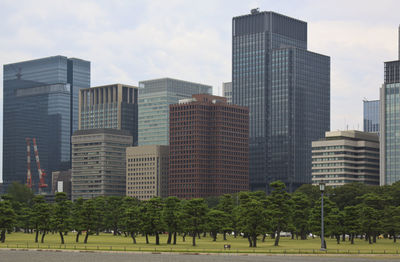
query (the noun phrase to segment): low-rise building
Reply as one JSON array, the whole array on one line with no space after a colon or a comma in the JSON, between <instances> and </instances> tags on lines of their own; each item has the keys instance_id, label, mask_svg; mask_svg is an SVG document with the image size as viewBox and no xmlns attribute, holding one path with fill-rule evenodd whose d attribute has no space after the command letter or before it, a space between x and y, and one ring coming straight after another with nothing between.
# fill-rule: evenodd
<instances>
[{"instance_id":1,"label":"low-rise building","mask_svg":"<svg viewBox=\"0 0 400 262\"><path fill-rule=\"evenodd\" d=\"M143 145L145 146L130 147L126 149L126 172L127 176L126 191L127 196L135 197L141 200L148 200L156 196L163 197L167 197L168 193L168 164L169 146L161 145Z\"/></svg>"},{"instance_id":2,"label":"low-rise building","mask_svg":"<svg viewBox=\"0 0 400 262\"><path fill-rule=\"evenodd\" d=\"M315 186L321 182L325 182L327 186L332 186L334 187L354 182L360 182L372 185L379 185L379 138L377 133L370 133L353 130L347 131L338 131L326 132L325 136L322 140L312 142L312 182Z\"/></svg>"}]
</instances>

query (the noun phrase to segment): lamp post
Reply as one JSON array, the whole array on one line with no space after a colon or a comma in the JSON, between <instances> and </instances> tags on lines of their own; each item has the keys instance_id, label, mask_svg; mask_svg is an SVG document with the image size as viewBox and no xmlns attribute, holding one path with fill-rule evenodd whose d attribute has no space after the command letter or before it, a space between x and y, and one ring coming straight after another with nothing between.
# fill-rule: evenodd
<instances>
[{"instance_id":1,"label":"lamp post","mask_svg":"<svg viewBox=\"0 0 400 262\"><path fill-rule=\"evenodd\" d=\"M319 250L324 251L326 251L326 244L324 238L324 208L323 203L324 205L324 199L325 183L321 182L319 183L321 194L321 249Z\"/></svg>"}]
</instances>

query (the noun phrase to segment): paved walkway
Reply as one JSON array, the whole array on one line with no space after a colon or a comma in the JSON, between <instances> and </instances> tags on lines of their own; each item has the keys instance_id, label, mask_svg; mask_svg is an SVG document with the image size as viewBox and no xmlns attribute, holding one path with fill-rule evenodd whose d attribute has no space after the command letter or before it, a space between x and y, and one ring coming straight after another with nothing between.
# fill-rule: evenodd
<instances>
[{"instance_id":1,"label":"paved walkway","mask_svg":"<svg viewBox=\"0 0 400 262\"><path fill-rule=\"evenodd\" d=\"M145 253L105 252L64 251L14 250L0 249L0 262L40 262L44 261L49 262L55 261L60 262L78 262L82 261L87 262L129 262L133 261L138 262L145 262L149 261L156 262L184 262L191 261L195 262L199 261L226 262L256 262L260 261L267 262L283 261L306 262L315 262L319 261L328 262L339 262L343 261L354 262L371 262L381 260L386 262L399 261L400 256L382 256L332 255L324 255L320 256L314 255L255 255L251 254L247 255L239 254L188 254L166 253L161 254L157 253Z\"/></svg>"}]
</instances>

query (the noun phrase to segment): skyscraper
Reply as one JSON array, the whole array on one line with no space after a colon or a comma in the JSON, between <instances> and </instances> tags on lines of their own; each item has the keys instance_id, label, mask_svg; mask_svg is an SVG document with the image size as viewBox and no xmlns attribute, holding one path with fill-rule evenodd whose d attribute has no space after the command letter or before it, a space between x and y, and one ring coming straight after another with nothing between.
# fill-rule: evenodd
<instances>
[{"instance_id":1,"label":"skyscraper","mask_svg":"<svg viewBox=\"0 0 400 262\"><path fill-rule=\"evenodd\" d=\"M232 103L232 82L226 82L222 84L222 90L223 96L227 98L227 102L230 103Z\"/></svg>"},{"instance_id":2,"label":"skyscraper","mask_svg":"<svg viewBox=\"0 0 400 262\"><path fill-rule=\"evenodd\" d=\"M81 89L79 99L80 103L79 110L79 130L95 129L100 128L109 128L129 131L133 137L134 145L137 145L138 129L138 88L133 86L118 84L113 84L111 85L101 86L84 89Z\"/></svg>"},{"instance_id":3,"label":"skyscraper","mask_svg":"<svg viewBox=\"0 0 400 262\"><path fill-rule=\"evenodd\" d=\"M363 121L364 125L363 130L365 132L371 132L380 134L379 133L379 123L380 113L379 115L380 109L380 104L379 100L373 100L369 101L367 100L363 100Z\"/></svg>"},{"instance_id":4,"label":"skyscraper","mask_svg":"<svg viewBox=\"0 0 400 262\"><path fill-rule=\"evenodd\" d=\"M250 111L250 185L252 190L268 190L268 184L275 180L281 180L292 190L304 183L311 183L311 142L323 137L326 131L330 130L330 57L307 51L307 23L296 19L272 12L260 12L254 8L250 14L232 18L232 103L248 107Z\"/></svg>"},{"instance_id":5,"label":"skyscraper","mask_svg":"<svg viewBox=\"0 0 400 262\"><path fill-rule=\"evenodd\" d=\"M79 89L90 87L90 62L79 59L60 56L54 56L40 59L4 65L3 70L3 85L4 89L3 102L3 111L4 115L3 126L3 180L6 186L14 180L26 184L27 162L27 152L25 138L37 138L41 166L47 173L46 182L50 185L52 171L69 169L71 164L71 135L78 127L78 101ZM32 170L34 183L37 184L38 179L37 168L34 161L32 161ZM34 159L33 152L31 158Z\"/></svg>"},{"instance_id":6,"label":"skyscraper","mask_svg":"<svg viewBox=\"0 0 400 262\"><path fill-rule=\"evenodd\" d=\"M399 136L400 128L400 54L400 26L399 29L399 55L398 60L386 62L384 64L384 83L380 90L380 151L380 185L389 185L400 180L400 140Z\"/></svg>"},{"instance_id":7,"label":"skyscraper","mask_svg":"<svg viewBox=\"0 0 400 262\"><path fill-rule=\"evenodd\" d=\"M226 103L226 98L204 94L199 94L190 99L179 100L179 104L170 105L170 154L168 188L169 195L188 199L193 198L215 196L249 190L248 173L248 108Z\"/></svg>"},{"instance_id":8,"label":"skyscraper","mask_svg":"<svg viewBox=\"0 0 400 262\"><path fill-rule=\"evenodd\" d=\"M169 145L169 105L177 103L180 99L189 98L194 94L211 93L213 88L210 86L191 82L168 78L163 78L159 79L149 80L139 82L139 123L138 127L139 131L139 145Z\"/></svg>"}]
</instances>

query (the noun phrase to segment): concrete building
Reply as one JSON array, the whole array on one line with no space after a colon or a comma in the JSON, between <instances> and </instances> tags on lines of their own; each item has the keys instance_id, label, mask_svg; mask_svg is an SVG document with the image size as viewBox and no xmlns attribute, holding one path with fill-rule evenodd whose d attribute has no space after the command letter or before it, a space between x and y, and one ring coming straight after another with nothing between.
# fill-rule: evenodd
<instances>
[{"instance_id":1,"label":"concrete building","mask_svg":"<svg viewBox=\"0 0 400 262\"><path fill-rule=\"evenodd\" d=\"M129 131L134 140L134 145L137 145L138 129L138 88L136 87L122 84L112 84L103 86L81 89L79 95L79 130L95 129L100 128L109 128Z\"/></svg>"},{"instance_id":2,"label":"concrete building","mask_svg":"<svg viewBox=\"0 0 400 262\"><path fill-rule=\"evenodd\" d=\"M145 146L129 147L126 150L126 172L127 176L126 181L126 195L142 200L148 200L155 196L162 197L168 197L168 180L169 150L169 146L161 145L143 145Z\"/></svg>"},{"instance_id":3,"label":"concrete building","mask_svg":"<svg viewBox=\"0 0 400 262\"><path fill-rule=\"evenodd\" d=\"M126 165L125 152L126 148L132 146L133 139L129 131L112 129L93 129L89 130L77 130L72 137L72 199L74 200L80 197L87 199L99 196L124 196L126 188Z\"/></svg>"},{"instance_id":4,"label":"concrete building","mask_svg":"<svg viewBox=\"0 0 400 262\"><path fill-rule=\"evenodd\" d=\"M191 82L168 78L163 78L159 79L149 80L139 82L139 145L169 145L169 105L177 103L181 99L189 98L194 94L207 93L211 94L212 90L211 86Z\"/></svg>"},{"instance_id":5,"label":"concrete building","mask_svg":"<svg viewBox=\"0 0 400 262\"><path fill-rule=\"evenodd\" d=\"M363 125L364 123L363 130L365 132L369 132L378 133L379 135L380 128L379 124L380 114L380 104L379 100L373 100L369 101L367 100L363 100Z\"/></svg>"},{"instance_id":6,"label":"concrete building","mask_svg":"<svg viewBox=\"0 0 400 262\"><path fill-rule=\"evenodd\" d=\"M78 127L78 95L80 89L90 87L90 62L75 58L68 58L64 56L53 56L44 58L4 65L3 70L3 179L5 188L14 181L25 184L27 180L27 147L25 138L36 138L38 145L41 167L46 173L46 184L51 185L51 172L59 170L67 170L71 168L71 135ZM34 185L38 185L39 177L36 164L33 160L31 167ZM34 159L34 153L31 149L31 159ZM51 192L50 185L45 191Z\"/></svg>"},{"instance_id":7,"label":"concrete building","mask_svg":"<svg viewBox=\"0 0 400 262\"><path fill-rule=\"evenodd\" d=\"M170 147L169 178L168 183L169 195L187 199L193 198L215 196L249 190L248 174L249 170L248 155L248 123L249 115L248 108L227 103L226 98L204 94L199 95L193 95L191 99L180 100L179 104L170 105Z\"/></svg>"},{"instance_id":8,"label":"concrete building","mask_svg":"<svg viewBox=\"0 0 400 262\"><path fill-rule=\"evenodd\" d=\"M223 96L227 98L227 102L230 103L232 103L232 82L226 82L222 84L222 88Z\"/></svg>"},{"instance_id":9,"label":"concrete building","mask_svg":"<svg viewBox=\"0 0 400 262\"><path fill-rule=\"evenodd\" d=\"M65 192L67 195L68 199L71 199L71 176L72 172L71 170L68 170L64 171L56 171L52 172L52 190L51 192L53 195L58 192Z\"/></svg>"},{"instance_id":10,"label":"concrete building","mask_svg":"<svg viewBox=\"0 0 400 262\"><path fill-rule=\"evenodd\" d=\"M326 132L324 139L312 142L312 184L317 185L321 182L325 182L327 186L334 187L354 182L359 182L372 185L379 185L379 139L378 134L358 131L354 130L348 131L338 131Z\"/></svg>"},{"instance_id":11,"label":"concrete building","mask_svg":"<svg viewBox=\"0 0 400 262\"><path fill-rule=\"evenodd\" d=\"M264 190L269 191L269 184L278 179L285 183L289 191L293 191L300 185L311 182L311 142L323 137L325 132L330 130L330 57L307 51L307 23L293 18L272 12L261 12L257 9L253 9L250 14L234 17L232 23L232 104L246 106L250 111L250 185L252 190Z\"/></svg>"},{"instance_id":12,"label":"concrete building","mask_svg":"<svg viewBox=\"0 0 400 262\"><path fill-rule=\"evenodd\" d=\"M384 83L380 90L380 136L381 140L380 149L380 185L389 185L400 180L400 141L399 137L400 129L400 29L399 31L399 55L398 60L387 62L384 63Z\"/></svg>"}]
</instances>

